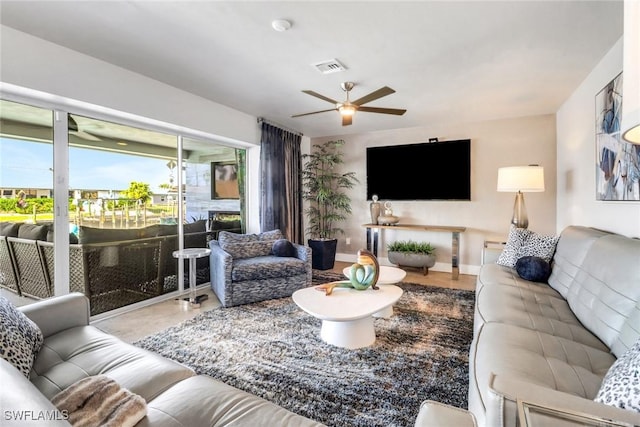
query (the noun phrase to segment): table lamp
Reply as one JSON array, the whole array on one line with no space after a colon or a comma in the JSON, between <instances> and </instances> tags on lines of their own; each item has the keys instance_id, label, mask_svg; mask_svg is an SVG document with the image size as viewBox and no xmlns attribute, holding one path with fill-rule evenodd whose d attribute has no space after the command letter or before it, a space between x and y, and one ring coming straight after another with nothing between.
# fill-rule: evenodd
<instances>
[{"instance_id":1,"label":"table lamp","mask_svg":"<svg viewBox=\"0 0 640 427\"><path fill-rule=\"evenodd\" d=\"M513 215L511 222L516 228L528 228L528 218L525 205L523 192L543 192L545 188L544 185L544 172L543 167L536 165L530 165L528 166L516 166L499 168L498 173L497 191L502 192L516 192Z\"/></svg>"}]
</instances>

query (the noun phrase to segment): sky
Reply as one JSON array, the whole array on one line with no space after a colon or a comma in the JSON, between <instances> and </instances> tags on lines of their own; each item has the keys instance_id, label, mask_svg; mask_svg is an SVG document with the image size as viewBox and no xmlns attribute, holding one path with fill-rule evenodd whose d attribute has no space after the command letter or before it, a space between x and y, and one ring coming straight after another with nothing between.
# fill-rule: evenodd
<instances>
[{"instance_id":1,"label":"sky","mask_svg":"<svg viewBox=\"0 0 640 427\"><path fill-rule=\"evenodd\" d=\"M168 183L170 171L166 165L167 160L73 147L69 147L70 189L119 190L126 190L132 180L149 184L153 193L163 193L167 191L159 188L159 184ZM0 188L52 188L53 144L0 138Z\"/></svg>"}]
</instances>

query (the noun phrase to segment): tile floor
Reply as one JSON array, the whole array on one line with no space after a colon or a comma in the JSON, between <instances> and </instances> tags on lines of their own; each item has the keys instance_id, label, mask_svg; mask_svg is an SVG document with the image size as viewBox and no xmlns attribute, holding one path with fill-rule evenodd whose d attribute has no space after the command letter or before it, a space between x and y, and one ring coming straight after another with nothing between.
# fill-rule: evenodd
<instances>
[{"instance_id":1,"label":"tile floor","mask_svg":"<svg viewBox=\"0 0 640 427\"><path fill-rule=\"evenodd\" d=\"M91 323L104 331L119 337L126 342L133 342L145 336L155 333L193 317L200 313L221 307L220 302L210 289L199 289L198 295L205 293L210 297L201 304L201 308L192 308L179 300L168 300L112 317L95 321ZM474 290L475 286L476 276L472 275L460 275L458 280L452 280L450 273L431 271L426 276L422 274L421 270L408 268L405 281L413 283L426 284L448 288ZM0 288L0 295L8 298L16 305L23 305L33 300L20 297L14 293ZM351 264L343 262L336 262L333 272L341 273L343 268Z\"/></svg>"}]
</instances>

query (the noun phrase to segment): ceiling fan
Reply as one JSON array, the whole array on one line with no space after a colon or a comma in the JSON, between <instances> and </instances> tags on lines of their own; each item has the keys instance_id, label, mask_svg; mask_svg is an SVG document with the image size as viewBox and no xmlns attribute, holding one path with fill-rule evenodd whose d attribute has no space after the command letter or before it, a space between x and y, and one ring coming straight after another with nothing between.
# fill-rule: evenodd
<instances>
[{"instance_id":1,"label":"ceiling fan","mask_svg":"<svg viewBox=\"0 0 640 427\"><path fill-rule=\"evenodd\" d=\"M384 108L376 107L368 107L363 105L385 96L395 93L395 90L385 86L377 90L354 101L350 101L349 97L349 93L356 84L352 82L342 82L341 87L346 93L346 101L340 102L310 90L305 90L302 92L334 104L334 108L312 112L294 115L293 114L292 118L331 111L339 111L342 117L342 126L351 125L353 116L356 111L397 115L402 115L407 111L404 109Z\"/></svg>"}]
</instances>

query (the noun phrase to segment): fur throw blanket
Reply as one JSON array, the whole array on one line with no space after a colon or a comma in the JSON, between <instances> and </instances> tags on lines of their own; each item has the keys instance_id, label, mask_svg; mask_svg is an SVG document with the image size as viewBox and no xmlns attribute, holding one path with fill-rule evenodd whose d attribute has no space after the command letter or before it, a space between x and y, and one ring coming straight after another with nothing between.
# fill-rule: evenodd
<instances>
[{"instance_id":1,"label":"fur throw blanket","mask_svg":"<svg viewBox=\"0 0 640 427\"><path fill-rule=\"evenodd\" d=\"M68 415L68 421L75 427L91 427L95 426L110 427L126 427L133 426L146 416L147 410L146 402L142 397L123 388L112 379L104 375L86 377L73 384L53 397L52 402L59 410Z\"/></svg>"}]
</instances>

